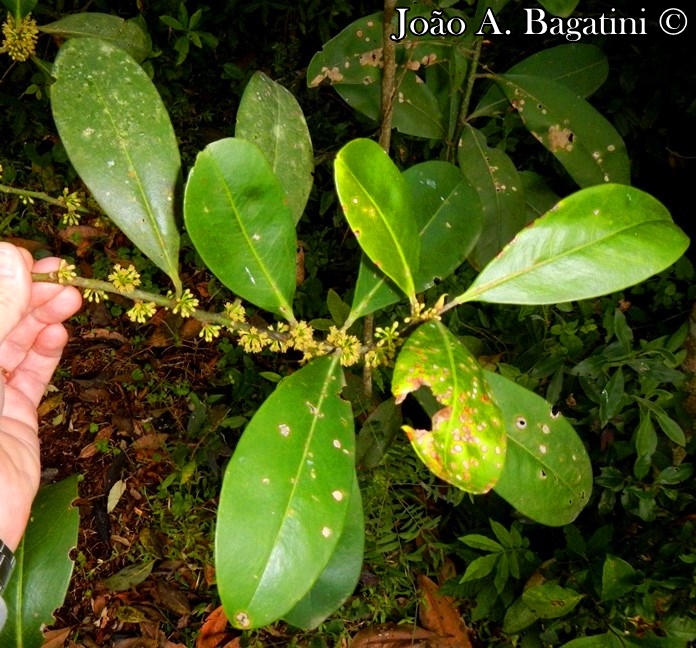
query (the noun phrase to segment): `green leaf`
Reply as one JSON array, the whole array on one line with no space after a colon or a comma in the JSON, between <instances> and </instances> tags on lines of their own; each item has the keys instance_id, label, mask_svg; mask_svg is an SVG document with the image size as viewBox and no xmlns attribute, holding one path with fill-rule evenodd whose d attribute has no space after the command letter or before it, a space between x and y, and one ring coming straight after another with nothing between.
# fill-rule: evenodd
<instances>
[{"instance_id":1,"label":"green leaf","mask_svg":"<svg viewBox=\"0 0 696 648\"><path fill-rule=\"evenodd\" d=\"M555 16L566 17L570 16L574 11L580 0L539 0L539 2L544 8Z\"/></svg>"},{"instance_id":2,"label":"green leaf","mask_svg":"<svg viewBox=\"0 0 696 648\"><path fill-rule=\"evenodd\" d=\"M563 587L553 582L547 582L526 589L522 595L522 600L537 617L543 619L553 619L562 617L570 613L582 599L583 595L572 589Z\"/></svg>"},{"instance_id":3,"label":"green leaf","mask_svg":"<svg viewBox=\"0 0 696 648\"><path fill-rule=\"evenodd\" d=\"M350 314L350 308L333 289L329 289L327 293L327 306L333 322L337 327L342 327Z\"/></svg>"},{"instance_id":4,"label":"green leaf","mask_svg":"<svg viewBox=\"0 0 696 648\"><path fill-rule=\"evenodd\" d=\"M526 128L554 155L581 188L606 183L630 184L630 165L623 140L612 124L587 102L565 86L553 80L533 76L504 74L496 78L505 95L516 109Z\"/></svg>"},{"instance_id":5,"label":"green leaf","mask_svg":"<svg viewBox=\"0 0 696 648\"><path fill-rule=\"evenodd\" d=\"M409 167L403 174L412 196L412 210L415 215L420 237L420 258L415 278L416 292L422 292L451 275L465 260L473 248L480 234L483 220L481 202L476 190L455 165L441 161L429 161Z\"/></svg>"},{"instance_id":6,"label":"green leaf","mask_svg":"<svg viewBox=\"0 0 696 648\"><path fill-rule=\"evenodd\" d=\"M398 405L410 393L425 385L429 387L437 400L443 407L432 416L432 431L416 429L407 426L403 427L419 457L434 474L463 490L473 493L485 493L497 483L505 461L506 438L500 410L490 397L482 370L467 348L441 323L432 321L423 324L409 337L399 353L394 371L392 390Z\"/></svg>"},{"instance_id":7,"label":"green leaf","mask_svg":"<svg viewBox=\"0 0 696 648\"><path fill-rule=\"evenodd\" d=\"M503 551L503 546L494 540L486 536L479 534L469 534L458 539L468 546L469 546L475 549L491 552L499 552Z\"/></svg>"},{"instance_id":8,"label":"green leaf","mask_svg":"<svg viewBox=\"0 0 696 648\"><path fill-rule=\"evenodd\" d=\"M561 648L624 648L626 642L622 642L612 631L605 632L607 633L578 638L564 644Z\"/></svg>"},{"instance_id":9,"label":"green leaf","mask_svg":"<svg viewBox=\"0 0 696 648\"><path fill-rule=\"evenodd\" d=\"M529 608L524 602L521 596L510 605L506 611L503 622L503 632L510 634L517 634L537 621L538 617Z\"/></svg>"},{"instance_id":10,"label":"green leaf","mask_svg":"<svg viewBox=\"0 0 696 648\"><path fill-rule=\"evenodd\" d=\"M219 591L227 616L235 627L247 629L266 625L288 614L310 591L330 563L344 529L354 485L354 437L351 406L339 396L344 383L338 358L332 356L316 359L281 382L273 393L260 407L246 429L225 472L220 499L216 535L216 567Z\"/></svg>"},{"instance_id":11,"label":"green leaf","mask_svg":"<svg viewBox=\"0 0 696 648\"><path fill-rule=\"evenodd\" d=\"M20 20L32 11L39 0L1 0L2 3L15 18L16 20Z\"/></svg>"},{"instance_id":12,"label":"green leaf","mask_svg":"<svg viewBox=\"0 0 696 648\"><path fill-rule=\"evenodd\" d=\"M291 304L296 286L296 237L293 219L283 190L263 153L253 142L235 138L227 138L212 143L199 153L186 185L184 200L184 217L187 230L195 247L207 265L223 284L243 298L260 307L291 320L293 316Z\"/></svg>"},{"instance_id":13,"label":"green leaf","mask_svg":"<svg viewBox=\"0 0 696 648\"><path fill-rule=\"evenodd\" d=\"M343 532L326 568L321 574L310 591L305 596L292 610L283 617L290 624L306 630L314 629L331 614L335 612L356 587L360 576L363 562L364 536L364 523L361 494L356 475L350 497L349 508Z\"/></svg>"},{"instance_id":14,"label":"green leaf","mask_svg":"<svg viewBox=\"0 0 696 648\"><path fill-rule=\"evenodd\" d=\"M534 220L548 211L559 202L560 198L548 185L542 176L530 171L523 171L519 173L522 184L526 206L526 224L530 223Z\"/></svg>"},{"instance_id":15,"label":"green leaf","mask_svg":"<svg viewBox=\"0 0 696 648\"><path fill-rule=\"evenodd\" d=\"M416 292L423 292L437 281L446 278L464 261L472 249L480 233L482 217L480 200L475 190L455 165L439 161L430 161L412 166L402 174L411 192L411 204L419 231L420 249L418 269L414 278ZM368 260L363 258L360 267L349 322L399 301L403 297L389 280Z\"/></svg>"},{"instance_id":16,"label":"green leaf","mask_svg":"<svg viewBox=\"0 0 696 648\"><path fill-rule=\"evenodd\" d=\"M510 68L505 74L524 75L542 77L561 83L583 99L590 96L606 81L609 70L608 61L601 49L593 45L574 43L545 49L532 55ZM510 103L497 85L492 85L486 92L469 119L482 116L488 116L509 110Z\"/></svg>"},{"instance_id":17,"label":"green leaf","mask_svg":"<svg viewBox=\"0 0 696 648\"><path fill-rule=\"evenodd\" d=\"M625 383L622 367L618 367L615 371L602 390L600 396L600 403L599 412L600 424L602 428L606 426L610 419L619 414L621 410L621 406L624 395L624 389Z\"/></svg>"},{"instance_id":18,"label":"green leaf","mask_svg":"<svg viewBox=\"0 0 696 648\"><path fill-rule=\"evenodd\" d=\"M40 31L65 39L92 36L108 42L122 49L138 62L142 62L149 54L151 50L151 42L147 33L134 21L127 21L117 16L95 12L83 12L69 15L57 21L39 27Z\"/></svg>"},{"instance_id":19,"label":"green leaf","mask_svg":"<svg viewBox=\"0 0 696 648\"><path fill-rule=\"evenodd\" d=\"M314 161L312 145L305 118L297 101L290 92L261 72L256 72L249 81L243 94L237 114L237 122L235 136L255 143L264 154L285 191L294 222L298 222L304 211L313 182Z\"/></svg>"},{"instance_id":20,"label":"green leaf","mask_svg":"<svg viewBox=\"0 0 696 648\"><path fill-rule=\"evenodd\" d=\"M356 139L344 146L337 155L334 166L336 187L345 216L361 247L375 265L397 285L408 297L411 303L415 303L414 275L418 268L420 241L415 217L412 210L409 189L402 175L389 157L379 145L369 139Z\"/></svg>"},{"instance_id":21,"label":"green leaf","mask_svg":"<svg viewBox=\"0 0 696 648\"><path fill-rule=\"evenodd\" d=\"M490 574L495 566L500 556L500 553L492 553L487 555L474 559L467 567L460 581L462 583L483 578L484 578Z\"/></svg>"},{"instance_id":22,"label":"green leaf","mask_svg":"<svg viewBox=\"0 0 696 648\"><path fill-rule=\"evenodd\" d=\"M655 412L655 417L661 429L672 442L680 446L684 447L686 443L685 433L679 424L665 413L663 409Z\"/></svg>"},{"instance_id":23,"label":"green leaf","mask_svg":"<svg viewBox=\"0 0 696 648\"><path fill-rule=\"evenodd\" d=\"M77 477L73 476L58 483L42 487L33 504L31 516L23 540L15 553L16 565L7 588L3 593L8 609L8 618L0 633L0 645L21 648L38 648L43 645L42 626L54 624L53 612L63 604L68 588L73 568L69 553L77 544L79 513L72 505L72 501L77 498Z\"/></svg>"},{"instance_id":24,"label":"green leaf","mask_svg":"<svg viewBox=\"0 0 696 648\"><path fill-rule=\"evenodd\" d=\"M482 267L502 249L526 223L525 218L525 205L520 177L511 159L502 150L488 147L485 135L467 124L463 133L457 150L459 165L463 174L475 188L481 201L483 218L481 234L470 257L472 264L478 268Z\"/></svg>"},{"instance_id":25,"label":"green leaf","mask_svg":"<svg viewBox=\"0 0 696 648\"><path fill-rule=\"evenodd\" d=\"M601 600L605 602L615 600L634 589L637 583L637 579L638 575L633 567L626 561L616 556L611 555L607 555L603 564L601 594Z\"/></svg>"},{"instance_id":26,"label":"green leaf","mask_svg":"<svg viewBox=\"0 0 696 648\"><path fill-rule=\"evenodd\" d=\"M179 234L173 214L180 180L180 160L176 139L168 114L156 89L141 67L123 50L110 43L89 37L68 40L60 49L53 68L56 81L51 88L51 104L59 135L73 165L103 210L137 247L171 278L178 293L182 290L178 272Z\"/></svg>"},{"instance_id":27,"label":"green leaf","mask_svg":"<svg viewBox=\"0 0 696 648\"><path fill-rule=\"evenodd\" d=\"M144 562L127 565L115 574L105 579L102 583L107 590L114 591L126 591L138 585L146 580L151 573L155 563L154 559Z\"/></svg>"},{"instance_id":28,"label":"green leaf","mask_svg":"<svg viewBox=\"0 0 696 648\"><path fill-rule=\"evenodd\" d=\"M582 442L565 418L559 414L553 414L551 405L539 396L502 376L486 371L485 376L493 398L499 404L507 431L507 454L504 468L494 489L504 499L524 515L540 523L551 526L561 526L572 522L588 502L592 489L592 467Z\"/></svg>"},{"instance_id":29,"label":"green leaf","mask_svg":"<svg viewBox=\"0 0 696 648\"><path fill-rule=\"evenodd\" d=\"M610 293L640 282L674 263L688 247L689 239L673 222L665 207L650 195L632 187L610 184L581 190L559 202L556 207L525 229L493 260L486 266L466 292L453 300L455 304L477 300L497 303L550 304L590 298Z\"/></svg>"}]
</instances>

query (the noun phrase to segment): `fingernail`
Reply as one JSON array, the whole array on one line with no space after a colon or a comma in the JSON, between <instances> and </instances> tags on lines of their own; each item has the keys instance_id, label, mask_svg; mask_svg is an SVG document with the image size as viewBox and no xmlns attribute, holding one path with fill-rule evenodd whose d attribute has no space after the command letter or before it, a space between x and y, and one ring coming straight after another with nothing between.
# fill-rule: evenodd
<instances>
[{"instance_id":1,"label":"fingernail","mask_svg":"<svg viewBox=\"0 0 696 648\"><path fill-rule=\"evenodd\" d=\"M0 245L0 276L5 277L15 277L17 274L17 264L18 260L12 249L2 245Z\"/></svg>"}]
</instances>

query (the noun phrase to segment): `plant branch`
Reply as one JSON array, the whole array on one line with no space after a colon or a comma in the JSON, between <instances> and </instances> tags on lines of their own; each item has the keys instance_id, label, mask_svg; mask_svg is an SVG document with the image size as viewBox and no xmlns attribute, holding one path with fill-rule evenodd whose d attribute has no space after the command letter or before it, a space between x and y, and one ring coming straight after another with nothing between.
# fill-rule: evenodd
<instances>
[{"instance_id":1,"label":"plant branch","mask_svg":"<svg viewBox=\"0 0 696 648\"><path fill-rule=\"evenodd\" d=\"M477 77L477 71L481 55L483 42L483 38L479 37L475 42L472 56L465 86L463 99L458 111L457 123L452 143L451 154L453 155L466 124L468 116L471 99L473 92L474 83ZM448 152L448 159L450 156L450 152Z\"/></svg>"},{"instance_id":2,"label":"plant branch","mask_svg":"<svg viewBox=\"0 0 696 648\"><path fill-rule=\"evenodd\" d=\"M68 207L64 201L53 197L43 192L29 191L31 190L17 188L2 184L0 184L0 192L17 195L25 198L41 200L42 201L61 208L68 211ZM83 213L90 213L89 209L83 207L77 206L73 210Z\"/></svg>"}]
</instances>

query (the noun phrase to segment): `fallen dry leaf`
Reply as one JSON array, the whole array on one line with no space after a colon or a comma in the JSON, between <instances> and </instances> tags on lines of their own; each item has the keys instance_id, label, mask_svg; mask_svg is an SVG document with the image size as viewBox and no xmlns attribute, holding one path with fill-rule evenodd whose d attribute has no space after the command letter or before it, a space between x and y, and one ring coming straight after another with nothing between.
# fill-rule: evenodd
<instances>
[{"instance_id":1,"label":"fallen dry leaf","mask_svg":"<svg viewBox=\"0 0 696 648\"><path fill-rule=\"evenodd\" d=\"M418 575L419 586L423 595L423 599L419 611L419 620L424 627L439 636L429 642L430 648L471 648L470 633L454 604L454 599L448 596L444 596L438 593L439 587L431 579L424 575Z\"/></svg>"},{"instance_id":2,"label":"fallen dry leaf","mask_svg":"<svg viewBox=\"0 0 696 648\"><path fill-rule=\"evenodd\" d=\"M72 630L71 627L59 629L44 632L44 640L41 648L63 648Z\"/></svg>"},{"instance_id":3,"label":"fallen dry leaf","mask_svg":"<svg viewBox=\"0 0 696 648\"><path fill-rule=\"evenodd\" d=\"M359 632L350 643L351 648L429 648L433 633L413 625L382 624L368 627Z\"/></svg>"},{"instance_id":4,"label":"fallen dry leaf","mask_svg":"<svg viewBox=\"0 0 696 648\"><path fill-rule=\"evenodd\" d=\"M210 613L204 622L196 641L196 648L218 648L222 641L227 641L229 646L233 646L235 639L230 642L231 636L227 629L228 621L221 605Z\"/></svg>"}]
</instances>

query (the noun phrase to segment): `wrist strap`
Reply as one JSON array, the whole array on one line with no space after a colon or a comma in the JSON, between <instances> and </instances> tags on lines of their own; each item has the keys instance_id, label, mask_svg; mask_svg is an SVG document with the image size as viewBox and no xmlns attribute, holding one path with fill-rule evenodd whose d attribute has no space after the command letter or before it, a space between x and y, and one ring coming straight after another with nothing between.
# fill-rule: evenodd
<instances>
[{"instance_id":1,"label":"wrist strap","mask_svg":"<svg viewBox=\"0 0 696 648\"><path fill-rule=\"evenodd\" d=\"M4 592L9 581L16 562L14 554L5 544L1 539L0 541L0 595Z\"/></svg>"}]
</instances>

